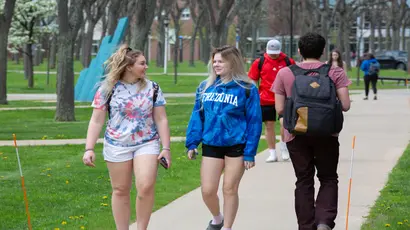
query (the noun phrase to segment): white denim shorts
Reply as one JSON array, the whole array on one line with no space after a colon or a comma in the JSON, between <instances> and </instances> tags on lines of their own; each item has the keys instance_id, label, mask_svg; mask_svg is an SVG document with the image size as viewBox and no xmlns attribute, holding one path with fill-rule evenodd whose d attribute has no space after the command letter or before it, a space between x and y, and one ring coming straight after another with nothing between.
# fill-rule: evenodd
<instances>
[{"instance_id":1,"label":"white denim shorts","mask_svg":"<svg viewBox=\"0 0 410 230\"><path fill-rule=\"evenodd\" d=\"M123 162L128 161L137 157L135 156L148 154L157 155L160 153L160 145L159 140L151 140L153 141L146 142L146 143L135 146L129 147L121 147L112 145L104 141L103 152L104 159L105 161L114 162Z\"/></svg>"}]
</instances>

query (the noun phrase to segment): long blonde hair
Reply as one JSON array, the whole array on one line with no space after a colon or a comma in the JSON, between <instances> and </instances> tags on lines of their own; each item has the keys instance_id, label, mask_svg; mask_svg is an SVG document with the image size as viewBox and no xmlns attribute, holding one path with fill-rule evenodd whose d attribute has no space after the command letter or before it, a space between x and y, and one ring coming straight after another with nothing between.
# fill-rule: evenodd
<instances>
[{"instance_id":1,"label":"long blonde hair","mask_svg":"<svg viewBox=\"0 0 410 230\"><path fill-rule=\"evenodd\" d=\"M142 51L137 50L133 50L126 44L122 44L119 48L104 64L107 67L105 69L107 74L104 77L106 78L102 81L100 86L103 94L109 96L112 92L112 90L117 82L122 78L127 67L135 64L136 61L139 56L143 55ZM147 83L145 78L141 78L138 80L139 86L140 84L139 90L144 89Z\"/></svg>"},{"instance_id":2,"label":"long blonde hair","mask_svg":"<svg viewBox=\"0 0 410 230\"><path fill-rule=\"evenodd\" d=\"M222 57L225 61L229 63L230 72L228 74L225 79L227 82L232 80L242 87L247 88L250 87L245 85L253 84L253 82L247 75L245 69L244 60L240 52L236 47L227 45L214 49L211 55L211 59L208 65L209 76L206 80L206 84L202 92L203 93L208 88L215 83L217 76L213 67L214 58L216 54L220 53ZM248 84L242 84L246 82Z\"/></svg>"}]
</instances>

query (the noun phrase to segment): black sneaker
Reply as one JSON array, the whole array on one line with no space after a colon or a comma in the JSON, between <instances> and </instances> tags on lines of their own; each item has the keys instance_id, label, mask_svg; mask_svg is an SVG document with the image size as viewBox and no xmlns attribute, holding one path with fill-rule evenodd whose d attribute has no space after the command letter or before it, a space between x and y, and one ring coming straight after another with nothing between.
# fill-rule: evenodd
<instances>
[{"instance_id":1,"label":"black sneaker","mask_svg":"<svg viewBox=\"0 0 410 230\"><path fill-rule=\"evenodd\" d=\"M368 97L367 96L362 99L364 100L368 100Z\"/></svg>"},{"instance_id":2,"label":"black sneaker","mask_svg":"<svg viewBox=\"0 0 410 230\"><path fill-rule=\"evenodd\" d=\"M221 230L224 224L224 223L223 219L222 222L220 224L216 225L212 224L212 219L209 223L209 224L206 230Z\"/></svg>"},{"instance_id":3,"label":"black sneaker","mask_svg":"<svg viewBox=\"0 0 410 230\"><path fill-rule=\"evenodd\" d=\"M375 95L373 99L373 100L377 100L377 96Z\"/></svg>"},{"instance_id":4,"label":"black sneaker","mask_svg":"<svg viewBox=\"0 0 410 230\"><path fill-rule=\"evenodd\" d=\"M331 230L331 229L328 225L324 224L320 224L317 226L317 230Z\"/></svg>"}]
</instances>

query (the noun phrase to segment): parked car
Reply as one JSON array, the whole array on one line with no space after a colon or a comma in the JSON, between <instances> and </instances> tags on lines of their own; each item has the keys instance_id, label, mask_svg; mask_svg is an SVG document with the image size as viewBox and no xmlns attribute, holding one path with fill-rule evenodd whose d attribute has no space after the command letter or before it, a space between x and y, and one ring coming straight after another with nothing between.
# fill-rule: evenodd
<instances>
[{"instance_id":1,"label":"parked car","mask_svg":"<svg viewBox=\"0 0 410 230\"><path fill-rule=\"evenodd\" d=\"M375 55L376 58L380 64L381 69L397 69L406 71L407 69L408 57L408 53L405 51L394 50L390 50L388 51L383 51Z\"/></svg>"}]
</instances>

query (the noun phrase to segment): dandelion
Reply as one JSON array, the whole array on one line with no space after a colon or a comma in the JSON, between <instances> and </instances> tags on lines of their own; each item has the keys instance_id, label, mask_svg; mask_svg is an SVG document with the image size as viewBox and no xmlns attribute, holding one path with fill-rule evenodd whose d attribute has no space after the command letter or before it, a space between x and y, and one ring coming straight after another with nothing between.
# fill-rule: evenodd
<instances>
[{"instance_id":1,"label":"dandelion","mask_svg":"<svg viewBox=\"0 0 410 230\"><path fill-rule=\"evenodd\" d=\"M73 216L69 216L69 219L73 219Z\"/></svg>"},{"instance_id":2,"label":"dandelion","mask_svg":"<svg viewBox=\"0 0 410 230\"><path fill-rule=\"evenodd\" d=\"M69 184L69 181L67 179L65 183L68 184Z\"/></svg>"},{"instance_id":3,"label":"dandelion","mask_svg":"<svg viewBox=\"0 0 410 230\"><path fill-rule=\"evenodd\" d=\"M60 230L60 228L54 228L54 230Z\"/></svg>"},{"instance_id":4,"label":"dandelion","mask_svg":"<svg viewBox=\"0 0 410 230\"><path fill-rule=\"evenodd\" d=\"M80 215L79 218L83 219L84 217L84 215Z\"/></svg>"},{"instance_id":5,"label":"dandelion","mask_svg":"<svg viewBox=\"0 0 410 230\"><path fill-rule=\"evenodd\" d=\"M76 219L79 219L79 217L77 216L73 217Z\"/></svg>"},{"instance_id":6,"label":"dandelion","mask_svg":"<svg viewBox=\"0 0 410 230\"><path fill-rule=\"evenodd\" d=\"M40 139L45 140L48 138L47 135L45 135Z\"/></svg>"},{"instance_id":7,"label":"dandelion","mask_svg":"<svg viewBox=\"0 0 410 230\"><path fill-rule=\"evenodd\" d=\"M103 196L103 199L107 199L109 197L107 196Z\"/></svg>"},{"instance_id":8,"label":"dandelion","mask_svg":"<svg viewBox=\"0 0 410 230\"><path fill-rule=\"evenodd\" d=\"M399 222L396 224L400 225L403 225L403 222Z\"/></svg>"},{"instance_id":9,"label":"dandelion","mask_svg":"<svg viewBox=\"0 0 410 230\"><path fill-rule=\"evenodd\" d=\"M0 155L3 155L3 152L0 152Z\"/></svg>"},{"instance_id":10,"label":"dandelion","mask_svg":"<svg viewBox=\"0 0 410 230\"><path fill-rule=\"evenodd\" d=\"M80 227L81 230L85 230L85 227L83 226Z\"/></svg>"},{"instance_id":11,"label":"dandelion","mask_svg":"<svg viewBox=\"0 0 410 230\"><path fill-rule=\"evenodd\" d=\"M66 164L66 168L70 168L70 167L69 163L67 166Z\"/></svg>"},{"instance_id":12,"label":"dandelion","mask_svg":"<svg viewBox=\"0 0 410 230\"><path fill-rule=\"evenodd\" d=\"M101 203L100 205L102 206L106 206L105 207L109 205L105 203Z\"/></svg>"},{"instance_id":13,"label":"dandelion","mask_svg":"<svg viewBox=\"0 0 410 230\"><path fill-rule=\"evenodd\" d=\"M66 221L61 221L63 222L60 224L65 225L68 223Z\"/></svg>"},{"instance_id":14,"label":"dandelion","mask_svg":"<svg viewBox=\"0 0 410 230\"><path fill-rule=\"evenodd\" d=\"M3 157L4 160L7 160L9 158L7 157Z\"/></svg>"},{"instance_id":15,"label":"dandelion","mask_svg":"<svg viewBox=\"0 0 410 230\"><path fill-rule=\"evenodd\" d=\"M45 169L48 171L49 171L53 170L50 168Z\"/></svg>"},{"instance_id":16,"label":"dandelion","mask_svg":"<svg viewBox=\"0 0 410 230\"><path fill-rule=\"evenodd\" d=\"M407 218L405 221L404 219L404 223L407 223L408 222Z\"/></svg>"},{"instance_id":17,"label":"dandelion","mask_svg":"<svg viewBox=\"0 0 410 230\"><path fill-rule=\"evenodd\" d=\"M51 175L49 174L46 176L51 177Z\"/></svg>"},{"instance_id":18,"label":"dandelion","mask_svg":"<svg viewBox=\"0 0 410 230\"><path fill-rule=\"evenodd\" d=\"M388 224L385 224L385 227L390 227L392 225Z\"/></svg>"}]
</instances>

